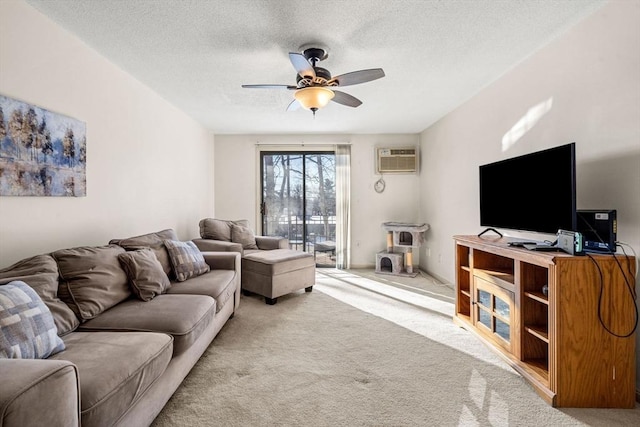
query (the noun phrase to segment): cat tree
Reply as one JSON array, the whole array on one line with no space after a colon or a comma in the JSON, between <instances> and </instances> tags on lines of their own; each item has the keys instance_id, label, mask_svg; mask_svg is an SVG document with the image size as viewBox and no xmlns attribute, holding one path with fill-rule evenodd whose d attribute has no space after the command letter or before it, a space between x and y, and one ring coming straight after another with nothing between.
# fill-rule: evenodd
<instances>
[{"instance_id":1,"label":"cat tree","mask_svg":"<svg viewBox=\"0 0 640 427\"><path fill-rule=\"evenodd\" d=\"M413 248L419 247L424 242L423 233L429 229L429 224L416 224L393 222L384 222L381 227L387 231L387 249L378 253L376 257L376 273L397 275L402 276L415 277L418 273L413 271Z\"/></svg>"}]
</instances>

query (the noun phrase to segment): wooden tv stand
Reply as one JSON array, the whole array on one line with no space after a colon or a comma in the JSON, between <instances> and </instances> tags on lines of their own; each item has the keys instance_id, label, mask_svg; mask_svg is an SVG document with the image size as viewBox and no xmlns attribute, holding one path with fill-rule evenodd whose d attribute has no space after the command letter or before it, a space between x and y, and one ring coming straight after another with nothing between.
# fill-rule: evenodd
<instances>
[{"instance_id":1,"label":"wooden tv stand","mask_svg":"<svg viewBox=\"0 0 640 427\"><path fill-rule=\"evenodd\" d=\"M607 331L601 322L616 335L627 335L633 330L635 319L634 301L629 289L634 290L635 259L618 254L615 258L610 255L573 256L560 252L535 252L507 246L507 239L475 236L454 236L456 260L456 302L454 322L473 333L495 350L518 372L527 380L544 400L555 407L586 407L631 408L635 407L635 332L627 337L616 337ZM543 285L548 285L547 296L543 292Z\"/></svg>"}]
</instances>

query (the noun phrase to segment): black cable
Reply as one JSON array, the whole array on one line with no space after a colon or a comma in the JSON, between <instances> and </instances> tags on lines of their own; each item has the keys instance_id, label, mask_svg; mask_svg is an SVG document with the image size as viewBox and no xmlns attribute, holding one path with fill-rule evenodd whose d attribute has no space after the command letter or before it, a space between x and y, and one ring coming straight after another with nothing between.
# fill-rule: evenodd
<instances>
[{"instance_id":1,"label":"black cable","mask_svg":"<svg viewBox=\"0 0 640 427\"><path fill-rule=\"evenodd\" d=\"M623 275L624 280L626 285L630 292L634 301L637 301L637 296L635 290L635 282L632 284L625 273L624 269L621 264L615 253L612 253L613 257ZM630 259L628 255L624 253L627 261L629 276L634 277L630 268ZM637 302L636 305L636 312L637 310Z\"/></svg>"},{"instance_id":2,"label":"black cable","mask_svg":"<svg viewBox=\"0 0 640 427\"><path fill-rule=\"evenodd\" d=\"M624 247L624 245L618 244L617 243L617 247L619 247L622 251L624 255L627 260L627 267L629 275L629 276L634 278L635 281L636 276L633 272L631 266L630 258L626 251ZM634 292L635 297L637 298L637 294ZM637 275L637 270L636 273Z\"/></svg>"},{"instance_id":3,"label":"black cable","mask_svg":"<svg viewBox=\"0 0 640 427\"><path fill-rule=\"evenodd\" d=\"M601 251L612 255L621 272L628 290L632 298L634 306L634 313L635 317L634 326L632 330L629 334L621 335L616 334L609 330L602 319L601 314L602 297L604 285L604 278L599 266L594 258L586 250L584 252L596 266L600 274L601 286L598 304L598 316L600 322L607 332L617 337L626 338L632 335L637 329L639 321L638 317L639 317L637 301L637 296L635 290L635 283L631 284L626 272L625 271L616 255L615 251L616 247L610 248L608 243L603 240L595 228L579 213L577 213L577 217L584 222L597 239L608 248L608 251ZM619 245L615 245L621 247L627 261L628 272L630 277L635 277L631 269L631 265L629 257L623 247Z\"/></svg>"},{"instance_id":4,"label":"black cable","mask_svg":"<svg viewBox=\"0 0 640 427\"><path fill-rule=\"evenodd\" d=\"M634 305L634 325L631 331L626 334L618 334L609 329L602 318L602 302L604 290L604 277L601 268L597 262L589 253L585 253L595 265L598 271L600 278L600 290L598 298L598 320L606 331L613 336L620 338L628 338L634 334L638 326L639 321L638 316L638 308L634 290L630 287L628 277L614 253L614 257L623 275L626 284L631 294Z\"/></svg>"}]
</instances>

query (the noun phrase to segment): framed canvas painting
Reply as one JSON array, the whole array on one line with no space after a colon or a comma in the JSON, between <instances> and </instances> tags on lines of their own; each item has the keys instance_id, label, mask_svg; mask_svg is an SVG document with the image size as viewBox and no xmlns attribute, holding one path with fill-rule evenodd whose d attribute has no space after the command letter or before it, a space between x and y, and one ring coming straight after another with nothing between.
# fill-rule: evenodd
<instances>
[{"instance_id":1,"label":"framed canvas painting","mask_svg":"<svg viewBox=\"0 0 640 427\"><path fill-rule=\"evenodd\" d=\"M0 94L0 196L50 196L79 197L86 196L86 124L76 119L35 106Z\"/></svg>"}]
</instances>

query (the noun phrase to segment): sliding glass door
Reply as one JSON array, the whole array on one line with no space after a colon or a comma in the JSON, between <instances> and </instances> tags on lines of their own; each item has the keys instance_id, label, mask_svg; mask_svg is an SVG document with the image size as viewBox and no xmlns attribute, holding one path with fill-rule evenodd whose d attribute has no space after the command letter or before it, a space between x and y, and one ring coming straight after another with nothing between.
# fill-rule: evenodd
<instances>
[{"instance_id":1,"label":"sliding glass door","mask_svg":"<svg viewBox=\"0 0 640 427\"><path fill-rule=\"evenodd\" d=\"M331 152L261 152L262 198L261 204L262 224L262 235L288 237L291 249L314 252L317 260L320 254L324 261L335 263L336 195L335 154Z\"/></svg>"}]
</instances>

